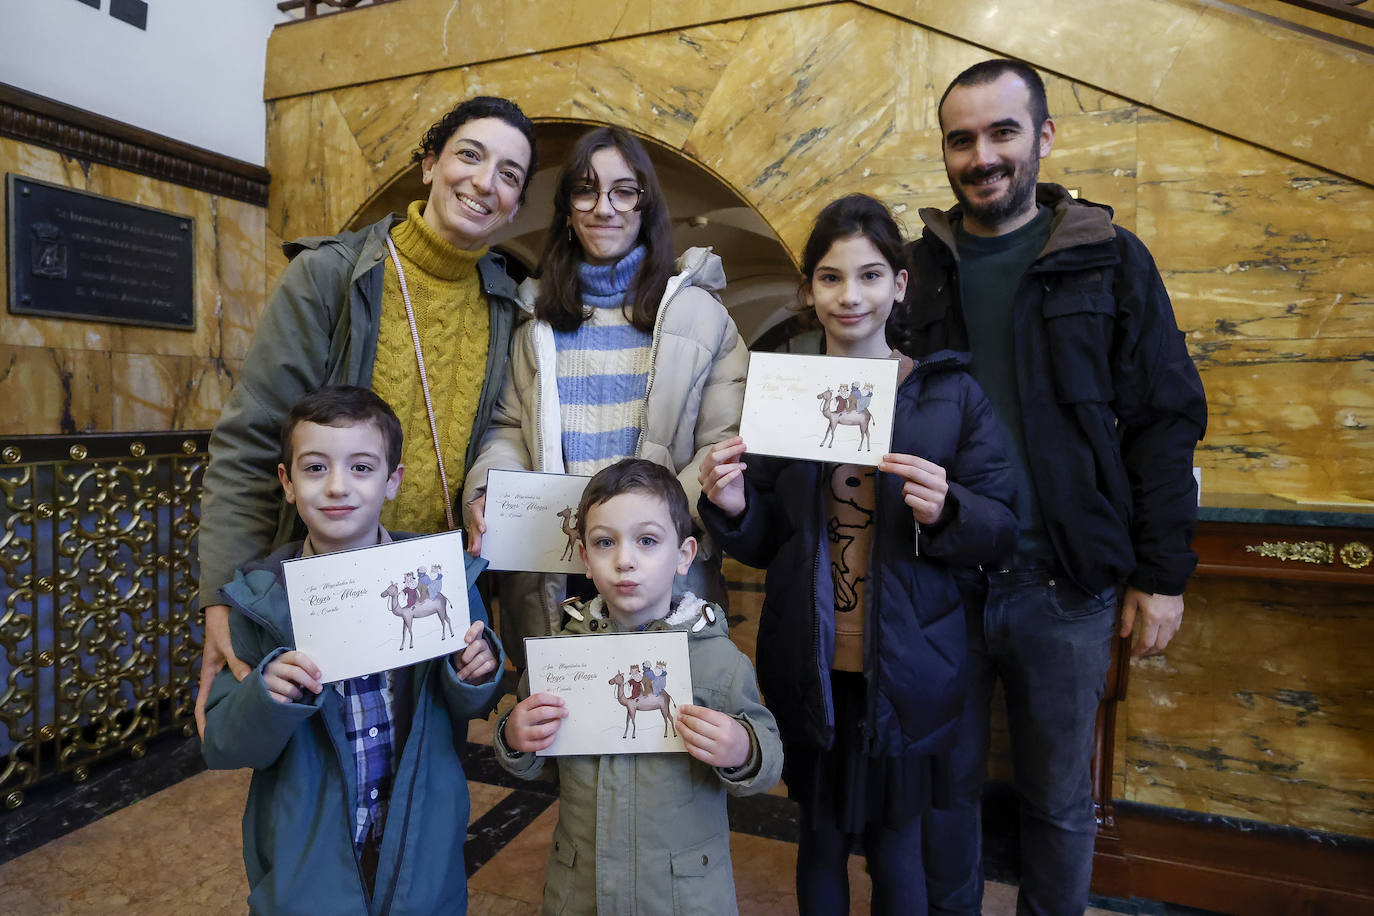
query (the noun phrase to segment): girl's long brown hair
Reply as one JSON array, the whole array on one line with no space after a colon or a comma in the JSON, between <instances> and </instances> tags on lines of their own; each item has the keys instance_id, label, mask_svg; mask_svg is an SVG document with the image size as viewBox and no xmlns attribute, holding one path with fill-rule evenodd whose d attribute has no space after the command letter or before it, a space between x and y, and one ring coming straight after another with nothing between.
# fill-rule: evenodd
<instances>
[{"instance_id":1,"label":"girl's long brown hair","mask_svg":"<svg viewBox=\"0 0 1374 916\"><path fill-rule=\"evenodd\" d=\"M554 213L540 268L540 291L535 306L535 316L548 322L554 329L565 332L576 330L587 317L578 268L585 255L575 233L570 231L572 209L570 199L572 187L586 182L596 186L597 178L591 166L591 157L599 150L613 148L622 154L643 191L640 202L641 227L637 243L646 246L646 255L624 308L626 317L636 329L652 331L660 302L674 266L670 216L654 168L642 143L629 133L615 126L594 129L579 139L560 175L554 197Z\"/></svg>"}]
</instances>

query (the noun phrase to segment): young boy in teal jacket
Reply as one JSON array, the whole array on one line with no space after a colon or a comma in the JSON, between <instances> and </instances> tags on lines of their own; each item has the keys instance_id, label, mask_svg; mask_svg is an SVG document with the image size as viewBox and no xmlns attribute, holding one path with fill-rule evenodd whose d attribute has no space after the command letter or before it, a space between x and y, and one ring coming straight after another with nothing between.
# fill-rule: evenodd
<instances>
[{"instance_id":1,"label":"young boy in teal jacket","mask_svg":"<svg viewBox=\"0 0 1374 916\"><path fill-rule=\"evenodd\" d=\"M473 583L484 562L468 559L467 576L472 623L456 653L379 674L324 685L317 664L295 648L281 565L283 560L390 542L391 536L378 524L382 504L394 496L402 478L400 425L390 407L368 389L334 385L311 393L294 406L283 427L279 475L287 501L295 505L309 532L305 542L285 545L257 564L243 568L221 593L229 606L234 652L255 670L240 683L226 668L216 679L209 700L203 754L210 768L255 768L242 826L251 913L351 914L460 913L466 911L466 880L462 854L469 814L468 790L457 748L469 718L485 715L500 695L499 674L505 659L499 643L484 627L485 611Z\"/></svg>"}]
</instances>

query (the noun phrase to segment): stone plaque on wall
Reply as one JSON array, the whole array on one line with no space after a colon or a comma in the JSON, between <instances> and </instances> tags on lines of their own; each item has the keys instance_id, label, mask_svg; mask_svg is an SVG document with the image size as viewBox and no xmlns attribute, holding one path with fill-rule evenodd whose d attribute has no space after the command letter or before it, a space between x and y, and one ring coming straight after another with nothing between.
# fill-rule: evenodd
<instances>
[{"instance_id":1,"label":"stone plaque on wall","mask_svg":"<svg viewBox=\"0 0 1374 916\"><path fill-rule=\"evenodd\" d=\"M184 216L10 174L7 178L9 308L12 313L193 330L195 326L194 283L194 219Z\"/></svg>"}]
</instances>

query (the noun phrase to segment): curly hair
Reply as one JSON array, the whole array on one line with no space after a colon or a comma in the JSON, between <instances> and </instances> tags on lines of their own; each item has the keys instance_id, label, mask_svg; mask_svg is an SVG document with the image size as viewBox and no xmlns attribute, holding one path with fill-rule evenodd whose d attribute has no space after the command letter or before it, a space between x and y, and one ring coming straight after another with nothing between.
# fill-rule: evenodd
<instances>
[{"instance_id":1,"label":"curly hair","mask_svg":"<svg viewBox=\"0 0 1374 916\"><path fill-rule=\"evenodd\" d=\"M519 201L522 206L525 202L525 193L537 167L536 143L533 124L516 103L504 98L489 96L478 96L460 102L427 130L411 157L413 163L420 163L430 154L438 157L449 140L462 125L470 121L486 118L499 119L520 132L526 139L530 148L530 158L521 189Z\"/></svg>"}]
</instances>

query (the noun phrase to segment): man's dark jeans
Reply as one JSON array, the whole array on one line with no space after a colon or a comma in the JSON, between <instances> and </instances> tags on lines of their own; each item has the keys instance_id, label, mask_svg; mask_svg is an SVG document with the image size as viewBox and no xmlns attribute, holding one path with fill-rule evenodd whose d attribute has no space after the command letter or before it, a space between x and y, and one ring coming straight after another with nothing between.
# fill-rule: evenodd
<instances>
[{"instance_id":1,"label":"man's dark jeans","mask_svg":"<svg viewBox=\"0 0 1374 916\"><path fill-rule=\"evenodd\" d=\"M923 820L930 914L980 914L983 893L980 805L987 767L990 707L995 679L1001 678L1006 698L1016 791L1019 802L1021 874L1017 916L1080 916L1086 908L1096 827L1091 792L1091 763L1096 712L1104 692L1117 616L1118 591L1113 587L1093 596L1052 570L1030 568L985 573L973 569L959 575L968 619L971 687L952 764L955 804L951 809L930 811Z\"/></svg>"}]
</instances>

